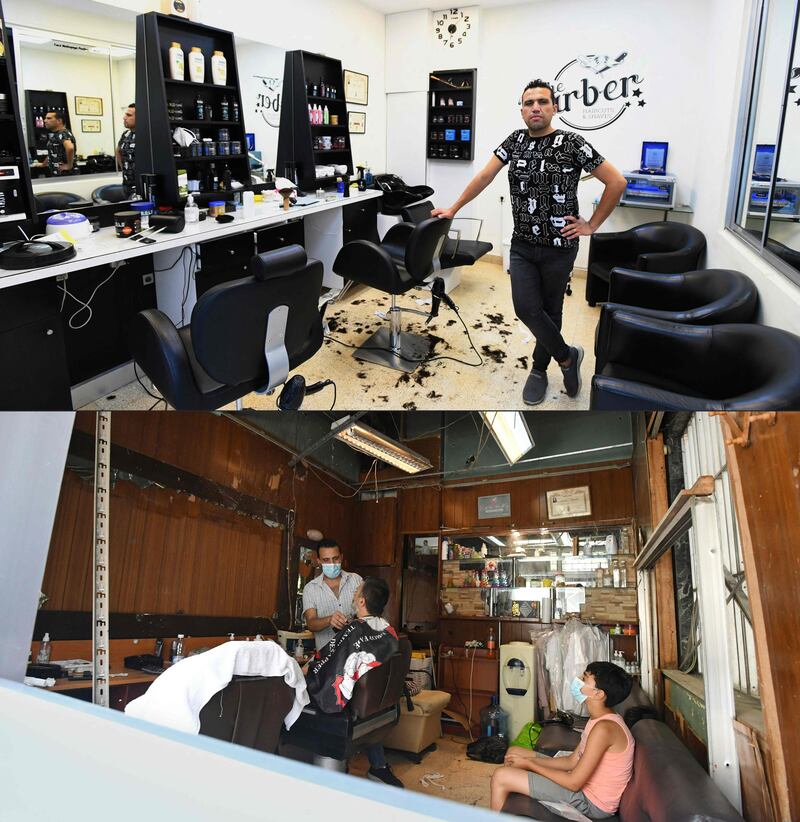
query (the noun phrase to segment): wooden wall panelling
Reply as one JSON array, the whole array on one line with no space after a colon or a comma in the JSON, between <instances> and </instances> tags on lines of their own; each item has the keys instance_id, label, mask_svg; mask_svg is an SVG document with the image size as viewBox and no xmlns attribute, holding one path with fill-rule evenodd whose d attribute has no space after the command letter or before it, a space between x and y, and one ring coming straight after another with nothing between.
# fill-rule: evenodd
<instances>
[{"instance_id":1,"label":"wooden wall panelling","mask_svg":"<svg viewBox=\"0 0 800 822\"><path fill-rule=\"evenodd\" d=\"M741 540L741 544L752 614L759 679L759 688L766 728L767 745L771 759L766 769L774 780L771 786L781 820L800 820L800 735L791 719L796 711L797 667L800 657L800 612L796 606L800 587L800 489L800 413L778 412L774 425L766 420L752 421L749 448L727 443L726 451ZM722 416L726 442L735 436L727 419Z\"/></svg>"},{"instance_id":2,"label":"wooden wall panelling","mask_svg":"<svg viewBox=\"0 0 800 822\"><path fill-rule=\"evenodd\" d=\"M367 500L359 502L356 517L356 535L354 543L355 553L350 559L354 566L371 566L394 565L398 552L398 534L397 527L398 497L381 497L376 500Z\"/></svg>"},{"instance_id":3,"label":"wooden wall panelling","mask_svg":"<svg viewBox=\"0 0 800 822\"><path fill-rule=\"evenodd\" d=\"M436 486L405 487L399 491L398 516L398 531L402 534L414 534L421 535L433 533L438 533L441 522L441 489Z\"/></svg>"},{"instance_id":4,"label":"wooden wall panelling","mask_svg":"<svg viewBox=\"0 0 800 822\"><path fill-rule=\"evenodd\" d=\"M459 487L445 485L442 490L442 518L443 528L456 530L482 526L497 528L527 528L566 524L570 526L622 519L631 519L633 515L633 486L630 466L624 465L599 470L570 472L562 474L521 479L501 478L477 485ZM587 517L564 520L549 520L547 516L546 492L585 485L590 487L592 514ZM511 516L487 520L478 520L478 497L503 493L511 494Z\"/></svg>"}]
</instances>

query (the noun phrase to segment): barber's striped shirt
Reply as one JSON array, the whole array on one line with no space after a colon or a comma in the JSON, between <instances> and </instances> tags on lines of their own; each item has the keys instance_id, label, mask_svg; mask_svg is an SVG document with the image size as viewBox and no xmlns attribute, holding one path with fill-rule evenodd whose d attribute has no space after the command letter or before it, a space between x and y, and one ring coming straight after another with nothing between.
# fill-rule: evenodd
<instances>
[{"instance_id":1,"label":"barber's striped shirt","mask_svg":"<svg viewBox=\"0 0 800 822\"><path fill-rule=\"evenodd\" d=\"M322 574L307 583L303 591L303 613L312 608L316 609L317 617L327 617L339 610L351 619L355 614L353 607L353 598L357 590L362 583L362 577L355 573L341 571L338 599L333 592ZM336 633L333 628L329 627L321 631L315 633L315 645L318 650L327 645Z\"/></svg>"}]
</instances>

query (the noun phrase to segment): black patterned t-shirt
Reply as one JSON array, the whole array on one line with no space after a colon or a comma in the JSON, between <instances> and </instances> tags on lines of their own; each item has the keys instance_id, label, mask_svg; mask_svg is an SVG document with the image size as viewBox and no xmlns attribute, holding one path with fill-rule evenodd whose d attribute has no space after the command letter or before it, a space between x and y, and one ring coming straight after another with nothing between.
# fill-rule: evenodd
<instances>
[{"instance_id":1,"label":"black patterned t-shirt","mask_svg":"<svg viewBox=\"0 0 800 822\"><path fill-rule=\"evenodd\" d=\"M494 152L495 156L509 166L509 178L514 227L513 238L533 244L570 249L578 246L578 238L572 240L562 237L560 231L567 225L566 216L579 216L577 186L582 173L591 173L604 162L604 158L579 134L558 129L544 137L531 137L527 130L521 129L512 133Z\"/></svg>"}]
</instances>

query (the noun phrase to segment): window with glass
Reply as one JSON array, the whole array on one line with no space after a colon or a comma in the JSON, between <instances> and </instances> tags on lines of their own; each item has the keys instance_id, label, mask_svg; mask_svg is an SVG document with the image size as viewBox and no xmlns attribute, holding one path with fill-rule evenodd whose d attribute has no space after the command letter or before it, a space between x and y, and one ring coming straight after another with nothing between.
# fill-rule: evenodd
<instances>
[{"instance_id":1,"label":"window with glass","mask_svg":"<svg viewBox=\"0 0 800 822\"><path fill-rule=\"evenodd\" d=\"M737 183L731 202L728 226L761 253L776 267L800 285L800 40L798 36L798 20L800 16L800 0L756 0L750 65L742 101L742 123L737 160Z\"/></svg>"}]
</instances>

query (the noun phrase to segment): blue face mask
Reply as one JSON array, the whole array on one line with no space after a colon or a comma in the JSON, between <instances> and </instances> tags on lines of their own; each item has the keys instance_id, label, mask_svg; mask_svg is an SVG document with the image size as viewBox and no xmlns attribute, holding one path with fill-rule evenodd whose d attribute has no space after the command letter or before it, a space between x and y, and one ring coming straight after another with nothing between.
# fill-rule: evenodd
<instances>
[{"instance_id":1,"label":"blue face mask","mask_svg":"<svg viewBox=\"0 0 800 822\"><path fill-rule=\"evenodd\" d=\"M341 570L341 563L323 563L322 566L323 574L330 579L334 579L340 576Z\"/></svg>"},{"instance_id":2,"label":"blue face mask","mask_svg":"<svg viewBox=\"0 0 800 822\"><path fill-rule=\"evenodd\" d=\"M579 678L575 677L571 684L571 691L572 695L578 704L581 704L587 700L587 696L580 691L586 684Z\"/></svg>"}]
</instances>

